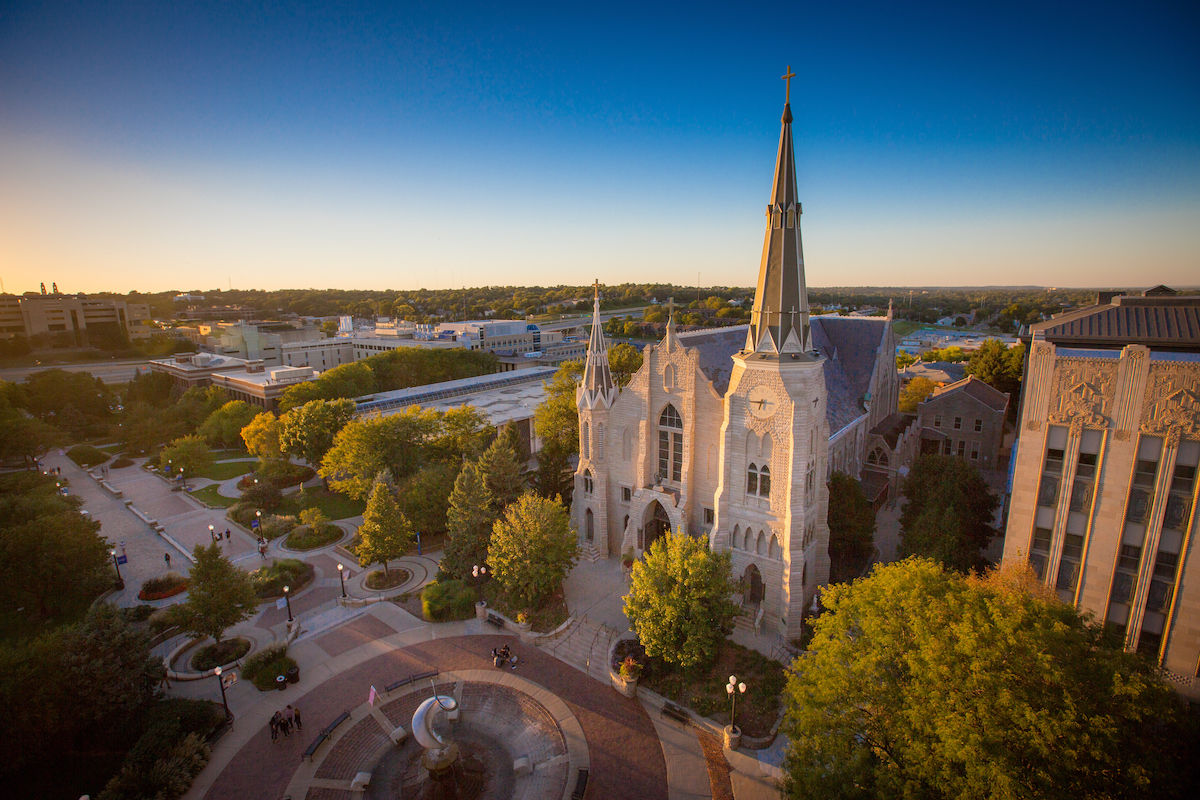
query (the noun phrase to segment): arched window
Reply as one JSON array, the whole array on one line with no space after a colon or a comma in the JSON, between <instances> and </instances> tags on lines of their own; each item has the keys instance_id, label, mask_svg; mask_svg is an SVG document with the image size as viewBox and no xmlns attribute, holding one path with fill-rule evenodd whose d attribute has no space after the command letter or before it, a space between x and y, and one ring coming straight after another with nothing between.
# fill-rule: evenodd
<instances>
[{"instance_id":1,"label":"arched window","mask_svg":"<svg viewBox=\"0 0 1200 800\"><path fill-rule=\"evenodd\" d=\"M597 436L595 451L597 460L604 460L604 447L605 427L603 423L598 423L596 430Z\"/></svg>"},{"instance_id":2,"label":"arched window","mask_svg":"<svg viewBox=\"0 0 1200 800\"><path fill-rule=\"evenodd\" d=\"M629 526L629 516L625 514L623 522L622 531L627 530Z\"/></svg>"},{"instance_id":3,"label":"arched window","mask_svg":"<svg viewBox=\"0 0 1200 800\"><path fill-rule=\"evenodd\" d=\"M741 548L741 543L739 539L740 535L740 526L735 525L731 537L731 546L734 548Z\"/></svg>"},{"instance_id":4,"label":"arched window","mask_svg":"<svg viewBox=\"0 0 1200 800\"><path fill-rule=\"evenodd\" d=\"M586 540L590 542L594 540L594 515L592 509L587 509L585 513L585 522Z\"/></svg>"},{"instance_id":5,"label":"arched window","mask_svg":"<svg viewBox=\"0 0 1200 800\"><path fill-rule=\"evenodd\" d=\"M593 476L590 470L586 470L583 477L583 486L585 494L592 495L594 488L594 483Z\"/></svg>"},{"instance_id":6,"label":"arched window","mask_svg":"<svg viewBox=\"0 0 1200 800\"><path fill-rule=\"evenodd\" d=\"M589 423L585 422L580 425L580 451L583 458L588 458L590 450L589 443Z\"/></svg>"},{"instance_id":7,"label":"arched window","mask_svg":"<svg viewBox=\"0 0 1200 800\"><path fill-rule=\"evenodd\" d=\"M759 474L759 489L758 494L763 497L770 497L771 479L769 467L763 464Z\"/></svg>"},{"instance_id":8,"label":"arched window","mask_svg":"<svg viewBox=\"0 0 1200 800\"><path fill-rule=\"evenodd\" d=\"M773 534L769 543L768 550L768 556L773 559L779 558L780 554L780 545L777 536Z\"/></svg>"},{"instance_id":9,"label":"arched window","mask_svg":"<svg viewBox=\"0 0 1200 800\"><path fill-rule=\"evenodd\" d=\"M758 495L758 479L759 475L757 467L754 463L750 463L747 472L747 486L746 491L747 495Z\"/></svg>"},{"instance_id":10,"label":"arched window","mask_svg":"<svg viewBox=\"0 0 1200 800\"><path fill-rule=\"evenodd\" d=\"M889 461L887 453L881 448L877 447L870 452L867 459L868 464L886 467L888 465Z\"/></svg>"},{"instance_id":11,"label":"arched window","mask_svg":"<svg viewBox=\"0 0 1200 800\"><path fill-rule=\"evenodd\" d=\"M662 481L681 482L683 446L683 426L681 417L674 405L668 404L660 415L659 430L658 473Z\"/></svg>"}]
</instances>

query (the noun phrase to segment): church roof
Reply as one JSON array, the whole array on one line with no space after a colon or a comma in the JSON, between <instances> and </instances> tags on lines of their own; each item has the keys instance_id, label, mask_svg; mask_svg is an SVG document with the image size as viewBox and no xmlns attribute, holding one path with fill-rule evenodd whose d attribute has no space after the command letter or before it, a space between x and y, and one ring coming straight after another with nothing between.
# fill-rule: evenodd
<instances>
[{"instance_id":1,"label":"church roof","mask_svg":"<svg viewBox=\"0 0 1200 800\"><path fill-rule=\"evenodd\" d=\"M894 412L874 426L869 433L877 435L883 438L890 448L894 449L902 433L917 420L917 415L909 413Z\"/></svg>"},{"instance_id":2,"label":"church roof","mask_svg":"<svg viewBox=\"0 0 1200 800\"><path fill-rule=\"evenodd\" d=\"M982 404L995 411L1004 411L1007 407L1010 399L1008 393L1003 393L972 375L957 382L935 390L933 394L923 402L935 401L948 396L964 393L970 396Z\"/></svg>"},{"instance_id":3,"label":"church roof","mask_svg":"<svg viewBox=\"0 0 1200 800\"><path fill-rule=\"evenodd\" d=\"M885 318L847 318L817 317L812 320L813 344L826 358L824 374L828 398L827 415L831 433L837 432L865 413L864 400L868 392L876 360L887 322ZM678 334L678 341L684 347L698 351L700 369L712 383L717 393L723 396L728 389L733 357L742 347L748 326L743 325L723 328L707 329Z\"/></svg>"}]
</instances>

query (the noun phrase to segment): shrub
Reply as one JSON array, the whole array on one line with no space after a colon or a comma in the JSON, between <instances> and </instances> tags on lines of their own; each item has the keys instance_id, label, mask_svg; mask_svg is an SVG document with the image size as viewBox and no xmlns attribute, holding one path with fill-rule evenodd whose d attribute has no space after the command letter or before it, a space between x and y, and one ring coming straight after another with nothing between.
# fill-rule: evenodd
<instances>
[{"instance_id":1,"label":"shrub","mask_svg":"<svg viewBox=\"0 0 1200 800\"><path fill-rule=\"evenodd\" d=\"M411 574L406 570L399 568L394 568L389 572L385 572L381 570L376 570L369 573L366 579L365 584L368 589L377 590L389 589L400 585L407 581Z\"/></svg>"},{"instance_id":2,"label":"shrub","mask_svg":"<svg viewBox=\"0 0 1200 800\"><path fill-rule=\"evenodd\" d=\"M641 673L642 665L630 655L625 658L621 663L619 670L620 676L626 680L633 680L638 678Z\"/></svg>"},{"instance_id":3,"label":"shrub","mask_svg":"<svg viewBox=\"0 0 1200 800\"><path fill-rule=\"evenodd\" d=\"M148 627L152 633L159 634L179 624L178 611L179 605L173 605L155 610L149 617L147 621Z\"/></svg>"},{"instance_id":4,"label":"shrub","mask_svg":"<svg viewBox=\"0 0 1200 800\"><path fill-rule=\"evenodd\" d=\"M257 477L259 487L269 487L277 491L292 487L309 480L316 474L312 468L307 466L294 464L285 460L269 460L261 463L258 471L246 475L238 482L238 489L247 490L254 486L254 481Z\"/></svg>"},{"instance_id":5,"label":"shrub","mask_svg":"<svg viewBox=\"0 0 1200 800\"><path fill-rule=\"evenodd\" d=\"M423 613L428 621L450 621L470 618L474 613L474 591L460 580L454 579L446 581L436 581L426 586L421 595Z\"/></svg>"},{"instance_id":6,"label":"shrub","mask_svg":"<svg viewBox=\"0 0 1200 800\"><path fill-rule=\"evenodd\" d=\"M158 600L176 595L188 589L189 582L187 578L175 572L169 572L162 576L151 578L144 582L138 595L140 600Z\"/></svg>"},{"instance_id":7,"label":"shrub","mask_svg":"<svg viewBox=\"0 0 1200 800\"><path fill-rule=\"evenodd\" d=\"M251 483L242 493L243 500L255 508L265 511L270 511L278 508L282 501L282 494L277 487L268 483Z\"/></svg>"},{"instance_id":8,"label":"shrub","mask_svg":"<svg viewBox=\"0 0 1200 800\"><path fill-rule=\"evenodd\" d=\"M99 796L100 800L138 800L151 797L172 800L185 793L195 777L207 762L210 753L204 740L225 720L222 707L209 702L175 698L158 702L150 709L147 727L127 755L121 767Z\"/></svg>"},{"instance_id":9,"label":"shrub","mask_svg":"<svg viewBox=\"0 0 1200 800\"><path fill-rule=\"evenodd\" d=\"M308 584L314 576L314 568L309 564L298 559L279 559L273 561L271 565L260 568L250 574L257 596L264 599L282 596L282 587L287 584L293 593Z\"/></svg>"},{"instance_id":10,"label":"shrub","mask_svg":"<svg viewBox=\"0 0 1200 800\"><path fill-rule=\"evenodd\" d=\"M224 640L218 643L212 643L199 649L191 658L191 666L194 670L202 672L210 670L215 667L230 663L239 659L249 651L251 643L243 638L237 637Z\"/></svg>"},{"instance_id":11,"label":"shrub","mask_svg":"<svg viewBox=\"0 0 1200 800\"><path fill-rule=\"evenodd\" d=\"M132 622L143 622L149 619L156 609L153 605L140 604L139 605L127 608L123 612L127 619Z\"/></svg>"},{"instance_id":12,"label":"shrub","mask_svg":"<svg viewBox=\"0 0 1200 800\"><path fill-rule=\"evenodd\" d=\"M309 550L324 546L336 541L341 538L343 532L337 525L325 523L316 528L305 525L299 526L293 529L286 539L286 545L290 548L298 550Z\"/></svg>"},{"instance_id":13,"label":"shrub","mask_svg":"<svg viewBox=\"0 0 1200 800\"><path fill-rule=\"evenodd\" d=\"M119 469L128 467L134 464L132 459L122 455L113 461L109 468L114 469Z\"/></svg>"},{"instance_id":14,"label":"shrub","mask_svg":"<svg viewBox=\"0 0 1200 800\"><path fill-rule=\"evenodd\" d=\"M267 691L275 687L275 679L278 675L286 674L287 670L297 665L294 659L286 655L288 645L281 643L269 647L247 659L242 668L242 676L250 681L261 691Z\"/></svg>"},{"instance_id":15,"label":"shrub","mask_svg":"<svg viewBox=\"0 0 1200 800\"><path fill-rule=\"evenodd\" d=\"M260 532L263 537L270 540L289 534L297 525L297 521L296 517L289 515L285 516L273 515L263 517Z\"/></svg>"},{"instance_id":16,"label":"shrub","mask_svg":"<svg viewBox=\"0 0 1200 800\"><path fill-rule=\"evenodd\" d=\"M314 528L316 528L329 521L327 515L318 507L310 507L302 510L299 514L299 519L302 524Z\"/></svg>"},{"instance_id":17,"label":"shrub","mask_svg":"<svg viewBox=\"0 0 1200 800\"><path fill-rule=\"evenodd\" d=\"M108 460L109 456L108 454L90 445L79 444L72 447L67 451L66 455L79 466L84 468L88 468L104 462Z\"/></svg>"},{"instance_id":18,"label":"shrub","mask_svg":"<svg viewBox=\"0 0 1200 800\"><path fill-rule=\"evenodd\" d=\"M254 520L259 519L261 524L259 533L267 539L273 539L291 532L298 522L294 516L284 516L265 513L260 517L255 513L261 508L253 504L244 501L233 505L227 513L228 517L253 532L252 524Z\"/></svg>"}]
</instances>

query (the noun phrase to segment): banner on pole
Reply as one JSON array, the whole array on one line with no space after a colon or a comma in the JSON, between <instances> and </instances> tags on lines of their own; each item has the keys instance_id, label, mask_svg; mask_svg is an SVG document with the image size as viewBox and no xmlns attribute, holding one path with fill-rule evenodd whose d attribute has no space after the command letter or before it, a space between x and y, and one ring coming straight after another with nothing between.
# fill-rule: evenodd
<instances>
[{"instance_id":1,"label":"banner on pole","mask_svg":"<svg viewBox=\"0 0 1200 800\"><path fill-rule=\"evenodd\" d=\"M286 598L278 598L276 601L276 608L281 610L286 608Z\"/></svg>"},{"instance_id":2,"label":"banner on pole","mask_svg":"<svg viewBox=\"0 0 1200 800\"><path fill-rule=\"evenodd\" d=\"M371 684L368 697L368 705L373 706L377 697L377 691L375 687Z\"/></svg>"}]
</instances>

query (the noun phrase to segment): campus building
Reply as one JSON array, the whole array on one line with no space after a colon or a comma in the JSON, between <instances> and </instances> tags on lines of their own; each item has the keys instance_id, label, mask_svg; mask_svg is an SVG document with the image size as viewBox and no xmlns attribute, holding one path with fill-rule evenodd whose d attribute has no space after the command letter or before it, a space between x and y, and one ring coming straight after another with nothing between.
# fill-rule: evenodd
<instances>
[{"instance_id":1,"label":"campus building","mask_svg":"<svg viewBox=\"0 0 1200 800\"><path fill-rule=\"evenodd\" d=\"M1158 288L1143 295L1102 296L1099 304L1067 313L1031 327L1003 561L1027 562L1062 599L1089 613L1123 639L1125 646L1155 659L1186 695L1200 700L1200 568L1189 557L1196 526L1197 467L1200 463L1200 296L1183 296Z\"/></svg>"},{"instance_id":2,"label":"campus building","mask_svg":"<svg viewBox=\"0 0 1200 800\"><path fill-rule=\"evenodd\" d=\"M102 333L109 337L115 335L130 338L149 335L151 330L143 324L151 318L148 304L132 303L117 299L92 297L81 294L44 294L28 293L23 295L0 294L0 338L30 337L58 334L66 346L87 346L90 342L89 334Z\"/></svg>"},{"instance_id":3,"label":"campus building","mask_svg":"<svg viewBox=\"0 0 1200 800\"><path fill-rule=\"evenodd\" d=\"M827 480L835 468L859 478L872 431L896 411L899 391L891 317L810 317L805 278L789 104L785 103L773 186L766 210L766 231L750 325L677 333L671 316L661 343L645 348L643 364L624 389L618 389L609 371L597 289L583 378L578 390L580 449L572 512L584 551L592 557L641 554L669 529L708 537L713 550L731 552L734 575L745 580L744 609L757 626L793 638L800 636L802 615L829 576Z\"/></svg>"}]
</instances>

